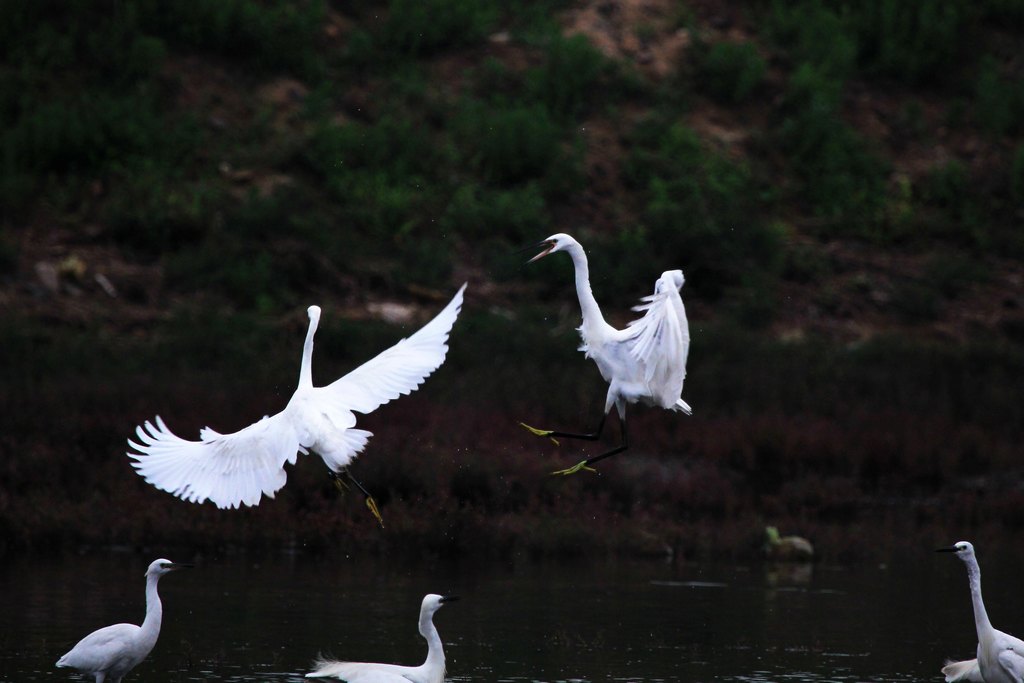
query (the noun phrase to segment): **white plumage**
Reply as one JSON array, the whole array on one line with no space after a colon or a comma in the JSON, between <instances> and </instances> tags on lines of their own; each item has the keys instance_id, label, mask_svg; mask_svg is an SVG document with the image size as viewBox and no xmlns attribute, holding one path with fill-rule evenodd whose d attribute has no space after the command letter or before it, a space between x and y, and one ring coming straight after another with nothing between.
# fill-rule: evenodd
<instances>
[{"instance_id":1,"label":"white plumage","mask_svg":"<svg viewBox=\"0 0 1024 683\"><path fill-rule=\"evenodd\" d=\"M938 551L955 553L965 564L967 568L978 641L977 659L958 662L947 662L942 671L948 683L955 681L969 681L973 683L1022 683L1024 679L1024 641L994 628L989 620L982 597L980 579L980 568L976 558L973 544L961 541L948 548L943 548Z\"/></svg>"},{"instance_id":2,"label":"white plumage","mask_svg":"<svg viewBox=\"0 0 1024 683\"><path fill-rule=\"evenodd\" d=\"M208 427L200 431L200 441L190 441L174 435L159 416L136 429L138 441L127 441L138 453L128 452L138 473L156 487L190 502L200 503L209 500L222 509L257 505L263 495L271 497L286 483L285 462L294 464L298 453L316 452L333 472L342 472L363 448L372 433L354 428L356 421L354 411L367 414L383 404L414 390L445 361L448 335L460 311L466 285L462 286L448 305L422 329L325 387L313 387L311 369L313 341L320 317L320 308L312 305L308 310L310 322L304 345L298 387L284 410L231 434L221 434Z\"/></svg>"},{"instance_id":3,"label":"white plumage","mask_svg":"<svg viewBox=\"0 0 1024 683\"><path fill-rule=\"evenodd\" d=\"M69 667L93 676L96 683L119 683L128 672L144 660L153 648L158 638L162 619L162 606L157 589L159 578L170 571L188 566L159 558L150 564L146 573L146 615L141 626L125 623L111 625L93 632L80 641L56 662L56 667Z\"/></svg>"},{"instance_id":4,"label":"white plumage","mask_svg":"<svg viewBox=\"0 0 1024 683\"><path fill-rule=\"evenodd\" d=\"M351 662L319 660L315 663L316 671L306 674L306 678L335 678L352 683L443 683L445 671L445 658L441 640L433 621L433 614L444 604L457 599L457 597L428 594L422 600L419 618L419 632L427 640L428 650L425 662L419 666L407 666L379 663Z\"/></svg>"},{"instance_id":5,"label":"white plumage","mask_svg":"<svg viewBox=\"0 0 1024 683\"><path fill-rule=\"evenodd\" d=\"M633 310L645 313L642 317L629 323L626 329L619 330L606 322L591 290L588 261L582 246L570 235L558 233L540 243L547 248L530 261L564 250L573 261L577 294L581 308L582 322L578 329L582 338L581 350L596 363L602 376L609 384L603 416L597 431L588 435L537 429L524 425L534 433L542 436L595 439L599 436L608 413L615 406L622 426L623 444L619 448L587 460L559 473L568 474L584 468L589 464L624 450L629 446L625 423L625 407L627 403L640 403L692 414L691 408L681 397L685 378L690 339L688 323L680 292L685 280L681 270L666 271L656 280L654 294L645 297Z\"/></svg>"},{"instance_id":6,"label":"white plumage","mask_svg":"<svg viewBox=\"0 0 1024 683\"><path fill-rule=\"evenodd\" d=\"M945 677L946 683L951 683L962 681L973 683L985 683L985 680L982 678L977 659L958 661L947 660L941 671Z\"/></svg>"}]
</instances>

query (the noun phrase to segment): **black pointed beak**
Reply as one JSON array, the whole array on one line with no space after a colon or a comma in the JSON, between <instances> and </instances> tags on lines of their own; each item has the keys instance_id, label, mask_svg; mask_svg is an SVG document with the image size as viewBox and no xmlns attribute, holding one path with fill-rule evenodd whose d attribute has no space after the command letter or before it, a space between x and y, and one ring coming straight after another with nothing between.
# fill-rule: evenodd
<instances>
[{"instance_id":1,"label":"black pointed beak","mask_svg":"<svg viewBox=\"0 0 1024 683\"><path fill-rule=\"evenodd\" d=\"M546 240L522 248L517 250L515 253L521 253L541 248L545 250L536 255L526 263L531 263L549 254L551 250L555 246L553 241Z\"/></svg>"},{"instance_id":2,"label":"black pointed beak","mask_svg":"<svg viewBox=\"0 0 1024 683\"><path fill-rule=\"evenodd\" d=\"M452 602L456 601L460 599L460 597L456 595L449 595L445 596L442 596L439 602L443 604L445 603Z\"/></svg>"},{"instance_id":3,"label":"black pointed beak","mask_svg":"<svg viewBox=\"0 0 1024 683\"><path fill-rule=\"evenodd\" d=\"M173 562L162 565L167 569L173 570L184 569L189 569L194 568L194 565L190 563L181 563Z\"/></svg>"},{"instance_id":4,"label":"black pointed beak","mask_svg":"<svg viewBox=\"0 0 1024 683\"><path fill-rule=\"evenodd\" d=\"M954 553L958 551L958 548L954 547L942 547L944 548L939 548L934 551L937 552L949 552Z\"/></svg>"}]
</instances>

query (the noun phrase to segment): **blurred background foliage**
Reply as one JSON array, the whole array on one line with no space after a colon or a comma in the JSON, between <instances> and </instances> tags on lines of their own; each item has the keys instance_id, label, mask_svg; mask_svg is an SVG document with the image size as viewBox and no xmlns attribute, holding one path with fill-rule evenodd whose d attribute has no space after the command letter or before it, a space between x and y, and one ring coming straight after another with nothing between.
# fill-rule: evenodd
<instances>
[{"instance_id":1,"label":"blurred background foliage","mask_svg":"<svg viewBox=\"0 0 1024 683\"><path fill-rule=\"evenodd\" d=\"M407 472L420 454L408 446L366 455L365 474L392 504L431 510L447 506L508 519L510 548L552 509L568 515L578 506L615 517L621 543L636 551L627 521L674 520L653 546L698 553L688 545L702 504L733 532L702 540L708 553L746 553L762 518L831 538L862 516L892 522L876 503L899 489L919 524L936 523L935 495L959 495L958 520L979 520L1017 494L996 472L1023 481L1015 447L1024 417L1015 395L1024 362L1024 124L1024 4L1007 0L908 3L897 0L712 2L523 0L329 0L0 1L0 291L5 320L0 347L6 461L32 457L37 467L9 462L1 476L0 517L13 547L38 546L40 538L77 539L73 523L101 497L132 496L175 510L184 505L143 487L119 455L133 425L159 411L186 435L216 418L239 428L289 393L308 303L325 306L318 374L325 382L407 333L466 280L471 286L446 369L392 416L433 409L495 432L450 434L442 419L415 425L428 452L456 453L418 489ZM605 479L539 484L541 444L506 428L518 421L593 421L605 390L575 349L576 307L567 260L556 258L526 268L515 250L560 230L575 234L589 250L597 296L617 324L663 270L683 267L694 343L685 397L698 409L694 420L640 412L635 451ZM52 485L65 502L42 517L17 492ZM379 321L374 302L407 303L415 312L398 326ZM564 550L576 527L533 538L540 552ZM107 543L140 533L115 526L87 542ZM809 423L826 425L810 444L796 437ZM657 484L648 455L672 470ZM305 506L298 491L286 495L288 511ZM866 424L889 440L858 438ZM699 489L719 493L690 509ZM210 544L228 533L211 520Z\"/></svg>"}]
</instances>

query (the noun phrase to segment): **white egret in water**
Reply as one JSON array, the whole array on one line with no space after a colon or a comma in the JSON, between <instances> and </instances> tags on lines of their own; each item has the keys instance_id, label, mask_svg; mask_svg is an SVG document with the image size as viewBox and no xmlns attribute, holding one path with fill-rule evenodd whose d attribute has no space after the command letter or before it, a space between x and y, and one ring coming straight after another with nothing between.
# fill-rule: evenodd
<instances>
[{"instance_id":1,"label":"white egret in water","mask_svg":"<svg viewBox=\"0 0 1024 683\"><path fill-rule=\"evenodd\" d=\"M445 671L445 659L442 643L437 630L433 623L433 615L442 605L458 599L456 596L443 596L429 593L423 598L419 618L419 633L427 640L428 650L425 662L419 666L407 666L379 663L332 661L321 659L315 663L316 671L306 674L306 678L336 678L352 683L443 683Z\"/></svg>"},{"instance_id":2,"label":"white egret in water","mask_svg":"<svg viewBox=\"0 0 1024 683\"><path fill-rule=\"evenodd\" d=\"M357 421L353 411L368 414L384 403L415 390L444 361L448 347L446 341L462 305L465 284L438 315L418 331L326 387L313 387L311 369L313 343L321 308L310 305L308 312L310 322L304 345L297 388L284 410L234 433L222 434L207 427L200 431L200 441L185 440L172 433L159 416L136 429L138 440L128 442L138 453L128 452L138 473L156 487L190 502L200 503L208 499L222 509L258 505L263 494L272 497L286 482L285 462L294 464L298 453L316 452L325 462L337 483L342 472L364 493L369 510L383 523L373 496L346 470L349 464L364 447L372 432L353 428Z\"/></svg>"},{"instance_id":3,"label":"white egret in water","mask_svg":"<svg viewBox=\"0 0 1024 683\"><path fill-rule=\"evenodd\" d=\"M174 570L192 566L173 562L166 559L158 559L150 564L146 573L146 615L141 626L125 623L111 625L93 632L80 641L56 662L56 667L69 667L93 676L96 683L119 683L128 672L144 660L153 648L158 638L162 619L162 605L158 594L157 585L161 576Z\"/></svg>"},{"instance_id":4,"label":"white egret in water","mask_svg":"<svg viewBox=\"0 0 1024 683\"><path fill-rule=\"evenodd\" d=\"M568 252L574 266L576 289L582 313L582 324L578 329L582 339L580 350L595 361L603 378L610 384L603 413L597 428L591 433L573 433L523 426L538 436L597 440L600 436L611 408L616 407L621 427L622 445L553 474L570 474L589 468L591 464L619 453L629 448L624 408L627 403L641 403L692 414L691 407L681 399L690 342L689 327L680 293L685 279L681 270L665 271L656 282L654 292L632 310L644 312L644 316L629 323L626 329L616 329L606 322L591 289L587 257L581 245L570 235L559 233L549 237L537 245L547 247L529 262L560 251Z\"/></svg>"},{"instance_id":5,"label":"white egret in water","mask_svg":"<svg viewBox=\"0 0 1024 683\"><path fill-rule=\"evenodd\" d=\"M1024 679L1024 641L995 629L989 620L982 597L979 566L972 543L961 541L948 548L941 548L936 552L953 552L966 564L978 639L977 659L957 662L949 662L941 669L947 682L960 681L969 681L977 683L1021 683Z\"/></svg>"}]
</instances>

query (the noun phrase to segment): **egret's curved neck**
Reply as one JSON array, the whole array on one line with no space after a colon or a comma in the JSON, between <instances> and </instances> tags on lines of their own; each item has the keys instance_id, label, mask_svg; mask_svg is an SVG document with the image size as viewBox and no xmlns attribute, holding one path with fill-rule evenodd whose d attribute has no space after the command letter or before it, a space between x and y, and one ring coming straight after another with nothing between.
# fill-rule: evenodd
<instances>
[{"instance_id":1,"label":"egret's curved neck","mask_svg":"<svg viewBox=\"0 0 1024 683\"><path fill-rule=\"evenodd\" d=\"M973 607L979 640L985 640L991 632L993 627L990 622L983 602L981 590L980 568L975 557L970 557L966 562Z\"/></svg>"},{"instance_id":2,"label":"egret's curved neck","mask_svg":"<svg viewBox=\"0 0 1024 683\"><path fill-rule=\"evenodd\" d=\"M311 366L314 341L314 336L317 329L318 322L315 318L311 318L304 345L300 368L299 387L312 387L312 381Z\"/></svg>"},{"instance_id":3,"label":"egret's curved neck","mask_svg":"<svg viewBox=\"0 0 1024 683\"><path fill-rule=\"evenodd\" d=\"M162 618L162 605L157 588L160 574L151 574L147 577L146 592L146 615L141 627L141 639L155 644L160 630Z\"/></svg>"},{"instance_id":4,"label":"egret's curved neck","mask_svg":"<svg viewBox=\"0 0 1024 683\"><path fill-rule=\"evenodd\" d=\"M594 323L604 323L604 319L598 304L593 294L590 283L588 259L581 245L574 243L565 249L573 261L575 272L575 283L582 314L584 327Z\"/></svg>"},{"instance_id":5,"label":"egret's curved neck","mask_svg":"<svg viewBox=\"0 0 1024 683\"><path fill-rule=\"evenodd\" d=\"M437 677L438 682L443 680L445 661L445 657L441 640L438 632L432 621L432 613L421 613L419 625L419 633L427 640L428 646L428 653L423 667L440 672Z\"/></svg>"}]
</instances>

